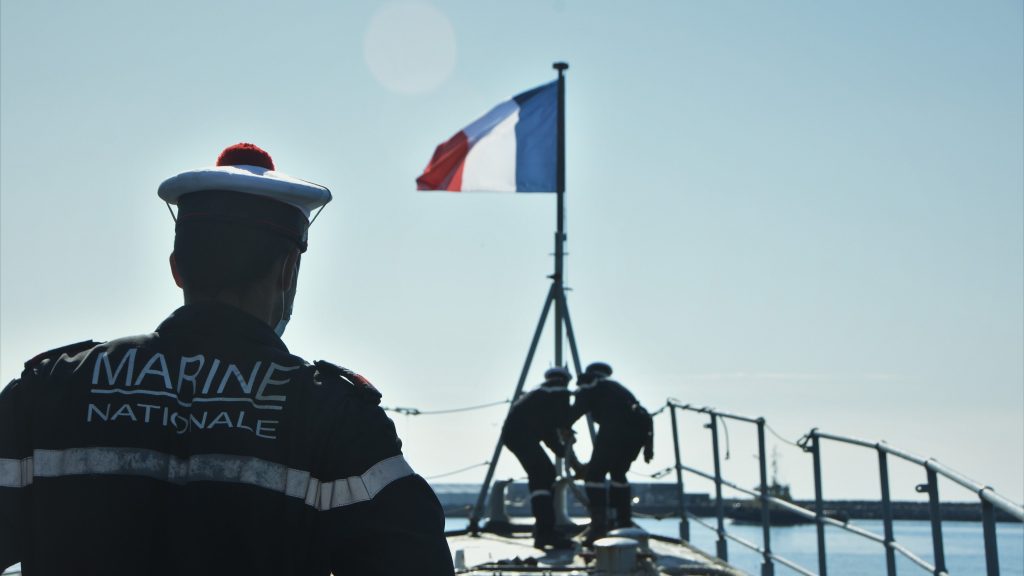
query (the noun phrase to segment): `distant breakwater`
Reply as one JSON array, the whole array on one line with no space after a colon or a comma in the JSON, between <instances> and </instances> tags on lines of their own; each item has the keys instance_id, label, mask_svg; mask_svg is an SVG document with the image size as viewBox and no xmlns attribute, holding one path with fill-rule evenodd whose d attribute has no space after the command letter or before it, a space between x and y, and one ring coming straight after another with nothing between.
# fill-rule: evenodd
<instances>
[{"instance_id":1,"label":"distant breakwater","mask_svg":"<svg viewBox=\"0 0 1024 576\"><path fill-rule=\"evenodd\" d=\"M675 485L662 483L633 483L633 492L638 501L634 505L634 511L639 514L662 518L678 516L678 503ZM479 489L470 485L440 485L434 486L447 517L468 517L475 504ZM881 501L861 500L826 500L823 505L829 514L838 513L853 519L884 519ZM939 506L942 519L946 521L981 521L981 507L979 503L965 502L944 502ZM530 513L528 490L525 483L512 483L506 492L506 509L509 515L515 517L529 517ZM891 503L894 520L930 520L928 501L895 501ZM714 517L717 513L716 501L705 493L687 493L687 509L689 513L703 517ZM581 503L570 495L570 516L585 517L588 513ZM816 508L814 500L797 500L793 503L812 511ZM727 512L731 506L750 500L726 498L722 501ZM1014 518L997 510L997 522L1020 522Z\"/></svg>"}]
</instances>

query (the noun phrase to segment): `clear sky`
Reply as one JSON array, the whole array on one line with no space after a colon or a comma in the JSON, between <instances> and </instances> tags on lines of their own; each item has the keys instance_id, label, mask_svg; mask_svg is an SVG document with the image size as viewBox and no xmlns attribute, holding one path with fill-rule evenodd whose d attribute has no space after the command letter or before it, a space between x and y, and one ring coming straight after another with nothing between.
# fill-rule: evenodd
<instances>
[{"instance_id":1,"label":"clear sky","mask_svg":"<svg viewBox=\"0 0 1024 576\"><path fill-rule=\"evenodd\" d=\"M585 0L501 2L207 2L2 0L0 9L0 376L16 378L25 359L62 344L150 331L181 302L167 267L174 226L155 189L165 177L212 163L223 146L249 140L269 150L281 171L330 186L336 196L311 230L294 318L284 339L300 356L329 359L363 373L383 391L385 405L440 409L485 403L510 397L546 294L555 222L553 195L415 193L415 180L437 144L505 98L553 79L552 61L567 60L567 205L569 302L584 362L603 359L652 411L670 397L765 419L790 441L815 428L892 444L951 466L1021 502L1024 494L1024 16L1018 0L867 2L608 2ZM395 417L412 464L427 477L489 459L505 408L449 416ZM878 495L874 455L828 447L825 497ZM770 435L769 446L778 446L780 475L800 497L812 495L809 457ZM751 429L734 424L726 473L743 486L756 483ZM686 463L709 468L709 434L694 415L682 424ZM651 472L672 464L667 417L659 416L656 461L634 469ZM892 492L910 499L924 472L896 467ZM532 386L553 360L551 340L545 339L529 380ZM484 476L479 467L444 480L473 483ZM523 475L506 452L498 476ZM948 487L942 495L966 500L971 494Z\"/></svg>"}]
</instances>

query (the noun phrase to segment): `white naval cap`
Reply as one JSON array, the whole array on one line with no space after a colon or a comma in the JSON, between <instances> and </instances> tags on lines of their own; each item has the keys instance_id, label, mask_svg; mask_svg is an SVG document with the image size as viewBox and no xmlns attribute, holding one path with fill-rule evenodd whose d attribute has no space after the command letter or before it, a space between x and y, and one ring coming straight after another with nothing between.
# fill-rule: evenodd
<instances>
[{"instance_id":1,"label":"white naval cap","mask_svg":"<svg viewBox=\"0 0 1024 576\"><path fill-rule=\"evenodd\" d=\"M254 144L240 143L228 147L220 154L216 166L184 172L164 181L158 189L158 196L168 203L179 205L176 219L176 233L187 233L196 226L242 226L258 228L294 241L303 252L307 247L307 232L312 212L322 207L332 199L331 192L326 187L289 176L277 171L270 155Z\"/></svg>"},{"instance_id":2,"label":"white naval cap","mask_svg":"<svg viewBox=\"0 0 1024 576\"><path fill-rule=\"evenodd\" d=\"M185 195L207 191L230 191L260 196L292 206L301 211L307 220L313 211L327 204L332 198L330 190L324 186L289 176L276 170L271 156L256 145L248 143L239 143L225 149L219 157L216 166L187 171L167 179L159 186L158 193L159 197L170 204L178 204L178 200Z\"/></svg>"}]
</instances>

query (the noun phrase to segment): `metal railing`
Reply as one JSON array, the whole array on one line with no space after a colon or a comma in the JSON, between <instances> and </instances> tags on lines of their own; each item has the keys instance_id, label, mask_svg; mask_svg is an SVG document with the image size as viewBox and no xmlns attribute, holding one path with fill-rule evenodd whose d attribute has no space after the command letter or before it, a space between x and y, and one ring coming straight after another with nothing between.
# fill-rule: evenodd
<instances>
[{"instance_id":1,"label":"metal railing","mask_svg":"<svg viewBox=\"0 0 1024 576\"><path fill-rule=\"evenodd\" d=\"M1000 574L996 533L996 510L1024 522L1024 508L999 495L991 488L977 483L931 459L924 459L893 448L882 442L877 443L825 433L814 429L801 439L799 446L812 454L815 492L815 511L810 510L770 494L768 487L765 435L766 422L764 418L751 418L670 401L666 404L671 416L680 521L680 538L689 542L691 520L717 533L716 550L718 558L728 562L728 542L733 541L762 555L761 576L773 576L775 562L802 574L812 576L814 572L772 552L771 547L771 507L780 508L817 524L818 575L827 576L827 560L825 534L825 526L840 528L883 545L886 555L887 575L896 575L896 552L918 566L936 575L946 575L938 486L938 476L942 476L976 493L980 500L988 576ZM821 458L822 439L875 450L878 456L884 535L879 535L854 525L825 516L822 495ZM896 541L893 535L893 514L889 488L888 459L890 455L925 468L927 481L917 486L917 491L928 494L934 558L934 565L927 562ZM722 478L718 435L719 418L756 424L760 483L759 490L748 490ZM677 410L707 414L710 420L704 427L711 430L714 472L710 473L683 465L679 438ZM722 492L724 486L756 498L761 506L762 546L728 533L725 527L725 513ZM683 471L715 482L716 525L711 525L687 511Z\"/></svg>"}]
</instances>

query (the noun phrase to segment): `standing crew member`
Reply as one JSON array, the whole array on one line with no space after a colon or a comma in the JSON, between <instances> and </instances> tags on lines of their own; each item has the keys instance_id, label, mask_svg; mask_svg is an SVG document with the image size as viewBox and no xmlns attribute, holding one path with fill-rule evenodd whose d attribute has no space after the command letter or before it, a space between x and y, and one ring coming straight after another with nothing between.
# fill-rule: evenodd
<instances>
[{"instance_id":1,"label":"standing crew member","mask_svg":"<svg viewBox=\"0 0 1024 576\"><path fill-rule=\"evenodd\" d=\"M552 547L559 549L572 548L571 540L556 532L552 489L556 478L556 472L551 460L541 446L542 441L557 456L564 454L565 448L558 431L568 427L569 397L568 384L573 375L564 367L555 367L546 371L544 384L525 394L515 401L503 426L502 441L518 459L528 475L532 511L535 518L534 536L536 548Z\"/></svg>"},{"instance_id":2,"label":"standing crew member","mask_svg":"<svg viewBox=\"0 0 1024 576\"><path fill-rule=\"evenodd\" d=\"M625 474L643 447L646 463L653 459L653 435L652 418L623 385L611 379L612 369L607 363L597 362L589 365L580 378L570 416L570 424L588 412L599 427L590 461L585 467L584 477L586 492L590 503L591 521L586 540L590 542L605 535L608 528L605 476L610 474L611 481L609 501L616 514L615 528L631 526L631 489Z\"/></svg>"},{"instance_id":3,"label":"standing crew member","mask_svg":"<svg viewBox=\"0 0 1024 576\"><path fill-rule=\"evenodd\" d=\"M162 183L159 198L178 206L171 269L185 302L151 333L102 343L84 342L46 352L27 362L23 374L0 392L0 569L21 561L25 574L196 575L453 574L452 561L443 535L443 511L429 486L404 460L394 426L379 406L380 394L360 375L325 361L309 363L290 352L280 338L292 312L301 255L305 250L310 213L331 200L329 189L276 172L271 156L252 144L239 144L225 149L215 167L185 172Z\"/></svg>"}]
</instances>

